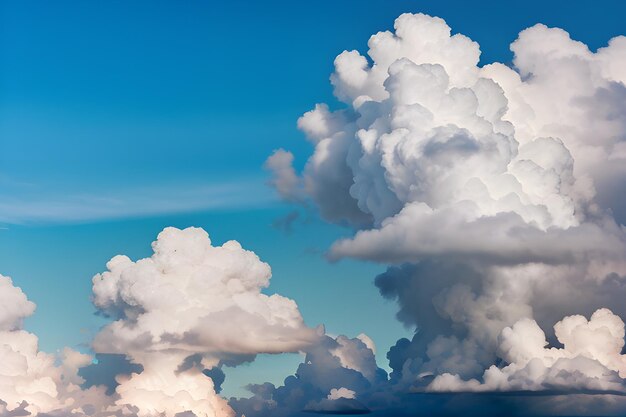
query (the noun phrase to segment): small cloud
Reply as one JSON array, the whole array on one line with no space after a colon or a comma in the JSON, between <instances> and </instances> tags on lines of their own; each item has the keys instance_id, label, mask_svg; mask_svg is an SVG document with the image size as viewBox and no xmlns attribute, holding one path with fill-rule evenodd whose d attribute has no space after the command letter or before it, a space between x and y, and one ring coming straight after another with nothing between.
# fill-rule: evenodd
<instances>
[{"instance_id":1,"label":"small cloud","mask_svg":"<svg viewBox=\"0 0 626 417\"><path fill-rule=\"evenodd\" d=\"M290 234L293 230L293 226L295 222L299 219L300 215L298 211L295 210L290 212L286 215L278 218L272 223L272 227L285 233Z\"/></svg>"}]
</instances>

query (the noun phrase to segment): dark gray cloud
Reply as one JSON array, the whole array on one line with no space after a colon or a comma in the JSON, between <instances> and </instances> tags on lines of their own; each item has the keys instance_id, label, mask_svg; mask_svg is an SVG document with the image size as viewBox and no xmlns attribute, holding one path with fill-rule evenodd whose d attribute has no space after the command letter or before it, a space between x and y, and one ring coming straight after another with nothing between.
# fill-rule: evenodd
<instances>
[{"instance_id":1,"label":"dark gray cloud","mask_svg":"<svg viewBox=\"0 0 626 417\"><path fill-rule=\"evenodd\" d=\"M347 414L367 410L367 406L361 402L360 396L387 382L387 375L385 371L377 367L373 360L374 354L361 339L349 339L343 336L333 338L326 336L316 345L307 350L304 360L299 366L295 374L287 377L282 385L277 387L268 383L248 386L249 391L253 394L250 398L232 398L229 403L237 413L249 416L291 416L298 412L307 411L342 413ZM356 397L349 400L345 398L332 399L331 390L341 388L353 392ZM359 361L349 361L356 357L361 357Z\"/></svg>"}]
</instances>

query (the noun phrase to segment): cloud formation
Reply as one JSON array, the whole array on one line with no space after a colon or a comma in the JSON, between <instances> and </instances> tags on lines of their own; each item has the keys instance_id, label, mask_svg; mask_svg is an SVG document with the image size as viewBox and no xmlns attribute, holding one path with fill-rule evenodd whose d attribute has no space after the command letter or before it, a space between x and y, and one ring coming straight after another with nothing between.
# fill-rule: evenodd
<instances>
[{"instance_id":1,"label":"cloud formation","mask_svg":"<svg viewBox=\"0 0 626 417\"><path fill-rule=\"evenodd\" d=\"M336 337L325 336L305 350L307 355L294 374L286 378L282 386L277 387L269 383L247 386L253 396L249 398L231 399L230 403L238 414L249 416L287 417L303 411L338 414L363 414L370 410L360 401L361 395L367 397L371 391L376 390L387 381L387 373L376 365L371 339L363 335L352 339L341 335Z\"/></svg>"},{"instance_id":2,"label":"cloud formation","mask_svg":"<svg viewBox=\"0 0 626 417\"><path fill-rule=\"evenodd\" d=\"M498 354L508 365L500 368L495 365L486 370L482 378L482 383L475 379L466 381L448 373L437 376L427 389L435 391L498 391L577 390L617 392L626 393L626 386L623 379L626 375L626 355L621 354L624 344L624 321L607 309L600 309L593 313L589 320L579 315L566 317L554 325L557 340L563 344L563 348L545 348L548 344L544 333L534 320L527 318L521 319L512 326L503 329L499 337Z\"/></svg>"},{"instance_id":3,"label":"cloud formation","mask_svg":"<svg viewBox=\"0 0 626 417\"><path fill-rule=\"evenodd\" d=\"M265 293L271 274L270 267L234 240L215 247L205 230L165 228L153 244L151 257L134 261L121 254L109 260L106 271L93 276L93 302L99 313L111 319L91 343L97 359L67 348L55 356L39 351L36 336L22 329L23 319L34 313L35 306L8 277L0 276L0 415L124 417L170 417L293 416L303 412L339 414L420 415L503 415L503 410L517 410L524 415L545 414L623 413L626 408L626 357L623 353L626 310L626 236L623 197L626 181L626 37L617 37L595 53L560 29L537 25L523 31L512 45L513 68L500 63L479 66L479 46L466 36L453 33L442 19L405 13L396 20L394 32L380 32L369 39L368 58L353 50L338 55L330 82L345 108L336 111L320 103L297 122L315 148L301 175L292 167L293 155L281 148L266 163L278 193L292 203L315 206L324 219L353 228L354 236L334 243L328 254L333 259L351 257L392 264L375 282L383 296L398 303L398 319L416 330L413 339L400 339L387 354L392 371L389 375L376 364L374 343L368 336L331 336L306 325L294 300ZM269 383L250 385L251 397L224 399L218 394L225 375L223 368L252 361L258 353L304 352L304 360L280 387Z\"/></svg>"},{"instance_id":4,"label":"cloud formation","mask_svg":"<svg viewBox=\"0 0 626 417\"><path fill-rule=\"evenodd\" d=\"M626 180L626 38L620 35L594 53L563 30L538 24L521 32L511 46L514 56L512 67L497 62L479 67L480 46L462 34L453 34L443 19L420 14L404 14L395 21L394 31L381 32L369 38L367 58L356 51L345 51L336 58L331 81L336 96L346 107L332 111L323 103L301 116L298 125L315 148L297 182L292 176L293 192L303 193L326 220L353 227L354 236L334 242L327 255L334 260L349 257L396 265L375 280L383 296L398 301L398 319L417 330L413 340L402 339L389 351L391 388L381 386L379 391L448 392L538 391L567 393L623 391L622 355L623 325L626 267L626 217L623 202ZM602 400L577 397L578 411ZM554 332L543 332L557 321ZM554 410L564 405L553 399Z\"/></svg>"},{"instance_id":5,"label":"cloud formation","mask_svg":"<svg viewBox=\"0 0 626 417\"><path fill-rule=\"evenodd\" d=\"M22 321L34 312L36 305L29 300L19 287L15 287L10 277L0 276L0 415L35 415L54 412L62 409L67 411L74 410L78 416L86 409L102 405L104 398L104 389L95 387L83 391L80 386L84 381L78 374L78 370L91 362L91 357L68 348L64 349L58 356L39 351L37 336L22 329Z\"/></svg>"},{"instance_id":6,"label":"cloud formation","mask_svg":"<svg viewBox=\"0 0 626 417\"><path fill-rule=\"evenodd\" d=\"M93 347L96 352L123 353L143 367L143 372L133 374L115 389L120 398L116 404L137 407L139 416L149 416L155 413L173 416L179 412L192 411L197 417L234 415L225 401L215 393L213 381L202 371L226 364L232 366L251 360L259 353L298 352L319 339L318 331L306 326L294 301L276 294L268 296L260 291L269 285L271 269L253 253L244 249L235 241L229 241L220 246L213 246L206 231L198 228L179 229L165 228L152 245L154 253L151 257L134 262L124 256L116 256L107 263L107 271L93 278L94 304L104 313L117 319L95 336Z\"/></svg>"},{"instance_id":7,"label":"cloud formation","mask_svg":"<svg viewBox=\"0 0 626 417\"><path fill-rule=\"evenodd\" d=\"M65 415L106 417L137 416L141 417L193 415L197 417L219 417L234 416L235 412L217 392L224 378L220 366L232 366L251 361L260 353L298 352L318 345L323 338L323 328L310 328L306 326L294 301L276 294L266 295L261 291L268 286L271 273L270 267L234 240L213 247L206 231L198 228L179 229L165 228L152 245L154 255L136 262L120 254L107 263L107 271L93 277L93 302L100 312L113 320L95 336L92 346L98 359L95 363L90 356L66 348L58 357L38 351L36 336L21 329L23 319L33 313L35 306L9 278L0 276L0 334L0 385L1 415ZM347 366L360 369L375 366L373 357L356 356ZM342 339L335 347L339 351L350 344Z\"/></svg>"},{"instance_id":8,"label":"cloud formation","mask_svg":"<svg viewBox=\"0 0 626 417\"><path fill-rule=\"evenodd\" d=\"M438 256L485 257L494 262L565 262L578 255L592 257L601 252L619 259L626 247L623 232L604 209L614 208L611 200L602 208L594 198L597 190L624 179L624 169L617 169L618 160L623 162L624 112L621 108L626 90L617 61L624 43L619 37L595 54L582 44L571 40L564 31L539 25L523 31L512 46L517 71L498 63L478 68L479 46L463 35L453 35L443 20L423 15L404 14L395 21L395 33L383 32L373 35L368 44L371 64L356 51L344 52L335 59L335 71L331 78L337 96L349 107L332 113L326 105L318 105L300 119L299 126L316 146L308 162L301 182L326 219L360 225L367 218L370 222L352 238L337 242L331 249L331 256L337 258L348 256L397 263ZM290 194L284 172L289 172L289 184L298 185L292 169L283 166L276 177L281 195ZM268 163L289 154L282 150L268 159ZM616 169L607 168L610 159ZM489 239L480 239L489 232Z\"/></svg>"}]
</instances>

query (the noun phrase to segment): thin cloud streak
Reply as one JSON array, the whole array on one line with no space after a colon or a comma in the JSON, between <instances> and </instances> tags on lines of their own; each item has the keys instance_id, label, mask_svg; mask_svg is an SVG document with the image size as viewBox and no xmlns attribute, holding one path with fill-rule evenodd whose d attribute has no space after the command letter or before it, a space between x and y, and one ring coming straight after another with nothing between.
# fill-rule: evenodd
<instances>
[{"instance_id":1,"label":"thin cloud streak","mask_svg":"<svg viewBox=\"0 0 626 417\"><path fill-rule=\"evenodd\" d=\"M13 192L10 197L4 196L0 202L0 223L9 224L49 224L93 222L106 220L223 209L262 207L271 205L277 201L271 193L266 191L262 181L248 179L219 183L197 184L170 184L159 186L151 186L83 193L79 192L70 192L66 194L42 192L40 187L29 188L27 193L17 196Z\"/></svg>"}]
</instances>

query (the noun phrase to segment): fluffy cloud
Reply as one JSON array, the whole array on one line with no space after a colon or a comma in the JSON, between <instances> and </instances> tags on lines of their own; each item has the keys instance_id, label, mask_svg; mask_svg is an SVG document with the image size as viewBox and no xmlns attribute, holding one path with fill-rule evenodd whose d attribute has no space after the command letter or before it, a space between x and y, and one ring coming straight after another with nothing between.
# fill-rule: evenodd
<instances>
[{"instance_id":1,"label":"fluffy cloud","mask_svg":"<svg viewBox=\"0 0 626 417\"><path fill-rule=\"evenodd\" d=\"M0 415L35 415L41 413L74 412L77 416L102 404L104 397L104 389L94 388L83 391L80 387L84 380L78 375L78 369L90 363L91 357L67 348L57 357L38 350L38 337L22 329L22 320L34 312L35 304L28 300L20 288L15 286L10 278L0 275Z\"/></svg>"},{"instance_id":2,"label":"fluffy cloud","mask_svg":"<svg viewBox=\"0 0 626 417\"><path fill-rule=\"evenodd\" d=\"M388 353L391 375L376 366L373 341L364 335L331 337L305 325L293 299L263 293L272 274L268 265L233 241L215 247L202 229L165 229L153 244L153 256L135 261L119 255L109 261L106 271L93 277L93 303L111 322L96 335L92 346L103 364L92 364L90 356L68 349L55 356L38 351L36 336L22 329L22 322L36 307L9 278L0 276L0 415L43 415L171 417L291 416L303 411L340 414L363 414L372 410L393 415L456 415L470 408L495 417L514 408L536 413L622 412L626 408L624 338L626 251L624 192L626 181L626 37L617 37L594 53L562 30L537 25L522 32L513 44L514 68L498 63L478 67L480 47L465 35L454 34L442 19L405 13L396 20L394 32L380 32L369 39L369 59L352 50L338 55L331 79L336 95L347 107L334 111L321 103L297 121L315 148L300 176L293 167L294 156L281 148L265 164L274 175L272 184L284 199L300 204L313 203L326 220L352 227L355 236L337 242L330 248L330 258L351 257L396 264L375 279L382 295L399 303L398 319L417 330L412 340L400 339ZM250 361L259 353L304 352L306 356L295 373L277 387L268 383L249 386L252 397L226 400L218 395L224 374L220 368ZM507 393L495 404L484 394Z\"/></svg>"},{"instance_id":3,"label":"fluffy cloud","mask_svg":"<svg viewBox=\"0 0 626 417\"><path fill-rule=\"evenodd\" d=\"M34 312L36 307L34 303L28 300L26 296L19 287L14 286L11 278L0 275L0 331L11 331L21 328L23 319L29 316Z\"/></svg>"},{"instance_id":4,"label":"fluffy cloud","mask_svg":"<svg viewBox=\"0 0 626 417\"><path fill-rule=\"evenodd\" d=\"M354 399L356 397L356 393L353 391L343 387L337 389L333 388L327 397L328 400L336 400L342 398L350 399Z\"/></svg>"},{"instance_id":5,"label":"fluffy cloud","mask_svg":"<svg viewBox=\"0 0 626 417\"><path fill-rule=\"evenodd\" d=\"M353 50L338 55L331 79L336 95L347 106L334 112L321 103L300 118L298 125L315 147L301 175L301 190L328 221L352 226L355 235L333 243L328 255L334 260L349 257L403 265L392 268L375 280L382 294L399 302L399 319L418 330L413 340L402 339L389 352L392 388L421 392L443 386L450 390L519 390L622 391L621 356L617 347L623 338L623 326L616 315L600 308L609 307L623 316L624 278L626 274L626 212L623 200L626 181L626 69L624 58L626 38L616 37L595 53L560 29L537 25L521 32L511 47L514 54L513 67L498 63L479 66L479 46L463 34L452 35L444 20L420 14L404 14L395 21L395 31L380 32L369 39L368 58ZM578 315L561 320L553 333L540 331L566 315L589 314L598 309L585 326ZM527 347L534 355L527 360L513 354ZM590 342L592 338L608 345L605 352ZM546 348L545 344L567 343L564 349Z\"/></svg>"},{"instance_id":6,"label":"fluffy cloud","mask_svg":"<svg viewBox=\"0 0 626 417\"><path fill-rule=\"evenodd\" d=\"M368 229L331 247L332 257L351 256L387 262L413 261L433 256L488 257L492 262L567 261L580 252L583 256L596 256L599 251L611 252L612 258L624 257L626 245L622 231L594 200L596 189L623 178L624 170L616 166L626 129L622 99L626 91L614 62L623 44L619 37L594 55L583 44L571 40L564 31L539 25L522 32L512 47L519 73L499 63L478 68L479 46L463 35L450 36L450 29L442 19L406 14L396 20L395 33L382 32L369 39L371 65L355 51L342 53L335 61L335 72L331 78L337 95L349 108L332 113L322 104L300 118L299 125L316 146L303 174L305 189L327 219L360 225L369 218ZM611 209L615 201L605 201Z\"/></svg>"},{"instance_id":7,"label":"fluffy cloud","mask_svg":"<svg viewBox=\"0 0 626 417\"><path fill-rule=\"evenodd\" d=\"M434 391L495 391L500 390L511 391L564 390L576 390L626 392L626 386L623 380L626 375L626 355L621 354L624 343L624 321L607 309L600 309L593 313L589 320L579 315L565 317L554 326L556 337L564 348L545 348L548 344L544 333L534 320L526 318L517 322L511 327L503 328L499 338L499 356L508 364L502 368L492 366L484 372L482 383L475 379L464 381L459 376L447 373L437 376L427 388Z\"/></svg>"},{"instance_id":8,"label":"fluffy cloud","mask_svg":"<svg viewBox=\"0 0 626 417\"><path fill-rule=\"evenodd\" d=\"M314 329L306 326L294 301L276 294L266 295L261 291L269 285L271 269L253 253L243 249L236 241L230 241L220 246L213 246L206 231L196 228L180 229L166 228L153 244L154 255L134 262L124 256L116 256L107 265L108 271L93 277L93 302L102 314L114 319L94 337L93 346L98 360L92 363L92 357L66 348L57 356L38 351L36 336L21 329L23 319L33 313L35 306L9 278L0 276L0 341L0 415L66 415L102 417L138 417L193 415L197 417L219 417L234 416L235 412L217 392L224 378L221 365L234 366L253 359L259 353L295 352L314 349L329 338L323 335L323 328ZM368 383L366 378L374 378L376 366L371 350L365 345L372 341L363 334L362 339L339 338L328 346L338 356L332 356L337 363L344 361L348 369Z\"/></svg>"},{"instance_id":9,"label":"fluffy cloud","mask_svg":"<svg viewBox=\"0 0 626 417\"><path fill-rule=\"evenodd\" d=\"M276 294L267 296L260 291L268 286L271 273L269 265L260 261L254 253L243 249L239 243L230 240L221 246L213 246L206 231L198 228L179 229L165 228L153 244L154 253L151 257L134 262L124 256L115 256L107 265L108 271L95 276L93 280L94 304L103 312L117 318L95 338L94 345L97 351L126 353L133 352L133 357L160 351L180 351L187 355L200 354L206 366L217 364L220 360L243 361L258 353L297 352L316 338L316 330L306 327L294 301Z\"/></svg>"},{"instance_id":10,"label":"fluffy cloud","mask_svg":"<svg viewBox=\"0 0 626 417\"><path fill-rule=\"evenodd\" d=\"M162 413L170 417L180 412L191 411L197 416L228 416L234 414L224 400L215 394L213 382L202 371L224 364L233 365L252 360L257 353L295 352L303 349L319 339L318 331L305 325L294 301L276 294L267 296L261 292L269 283L272 270L253 253L243 249L239 243L230 240L221 246L213 246L206 231L197 228L179 229L165 228L153 244L153 256L134 262L124 256L116 256L107 265L108 271L93 277L94 304L104 313L117 319L96 335L93 345L97 352L126 354L144 370L122 380L116 391L120 398L116 404L136 406L140 416Z\"/></svg>"},{"instance_id":11,"label":"fluffy cloud","mask_svg":"<svg viewBox=\"0 0 626 417\"><path fill-rule=\"evenodd\" d=\"M485 257L494 262L569 262L574 255L594 257L601 251L613 258L624 258L626 243L623 231L604 210L618 207L620 199L601 191L625 178L622 152L626 130L624 103L625 92L620 55L624 41L619 37L594 54L584 44L571 40L565 31L539 25L522 32L513 46L517 71L498 63L478 67L479 46L463 35L450 35L450 29L443 20L423 15L403 15L396 20L395 33L382 32L370 37L368 54L372 63L355 51L341 53L335 61L335 71L331 78L337 96L349 106L333 113L323 104L301 117L299 125L316 147L303 173L304 190L317 205L322 215L332 221L343 221L367 229L332 246L331 257L351 256L387 262L413 261L434 256ZM274 181L281 184L298 182L289 168L282 165ZM271 166L278 159L286 163L285 150L267 160Z\"/></svg>"}]
</instances>

